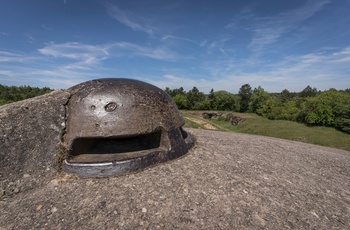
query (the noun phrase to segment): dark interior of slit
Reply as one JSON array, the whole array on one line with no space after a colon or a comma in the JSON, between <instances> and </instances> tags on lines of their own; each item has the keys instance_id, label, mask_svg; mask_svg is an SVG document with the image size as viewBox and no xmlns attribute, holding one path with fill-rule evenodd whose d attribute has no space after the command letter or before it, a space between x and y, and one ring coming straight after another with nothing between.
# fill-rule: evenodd
<instances>
[{"instance_id":1,"label":"dark interior of slit","mask_svg":"<svg viewBox=\"0 0 350 230\"><path fill-rule=\"evenodd\" d=\"M152 149L159 148L161 144L161 132L156 132L158 133L154 133L136 136L128 137L121 137L99 138L80 138L75 140L72 146L72 149L69 155L73 157L82 154L114 154L132 152L148 150Z\"/></svg>"}]
</instances>

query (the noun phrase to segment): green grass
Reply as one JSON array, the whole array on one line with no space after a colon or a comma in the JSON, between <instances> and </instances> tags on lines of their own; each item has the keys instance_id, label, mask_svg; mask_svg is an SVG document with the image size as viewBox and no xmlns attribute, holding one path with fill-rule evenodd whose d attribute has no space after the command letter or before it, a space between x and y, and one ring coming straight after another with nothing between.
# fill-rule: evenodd
<instances>
[{"instance_id":1,"label":"green grass","mask_svg":"<svg viewBox=\"0 0 350 230\"><path fill-rule=\"evenodd\" d=\"M246 118L244 123L237 126L232 125L227 121L211 119L204 119L209 123L213 124L221 130L228 131L251 134L274 137L279 138L304 142L319 145L342 149L350 151L350 135L339 131L333 128L317 126L309 127L303 124L295 122L282 120L270 120L251 113L234 113L234 115ZM183 117L194 117L198 119L203 119L201 116L201 112L196 112L182 111ZM192 125L193 122L186 120L186 127L199 128Z\"/></svg>"}]
</instances>

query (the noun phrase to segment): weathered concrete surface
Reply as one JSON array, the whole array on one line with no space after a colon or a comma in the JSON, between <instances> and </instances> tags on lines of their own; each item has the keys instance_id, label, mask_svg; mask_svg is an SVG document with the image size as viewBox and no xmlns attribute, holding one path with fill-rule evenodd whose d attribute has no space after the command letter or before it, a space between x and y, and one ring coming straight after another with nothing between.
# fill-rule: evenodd
<instances>
[{"instance_id":1,"label":"weathered concrete surface","mask_svg":"<svg viewBox=\"0 0 350 230\"><path fill-rule=\"evenodd\" d=\"M52 93L26 100L6 105L0 107L0 194L4 189L7 195L39 186L46 180L57 176L57 172L53 167L56 155L58 151L57 147L60 142L60 137L65 125L65 109L64 104L68 102L69 93L65 91L54 91ZM32 177L29 181L28 176Z\"/></svg>"},{"instance_id":2,"label":"weathered concrete surface","mask_svg":"<svg viewBox=\"0 0 350 230\"><path fill-rule=\"evenodd\" d=\"M350 152L307 144L271 138L233 133L189 129L197 138L196 147L188 154L182 158L149 168L140 172L116 177L92 179L81 179L64 173L51 180L47 180L40 186L14 194L0 203L0 226L6 229L350 229ZM23 184L36 179L31 174L23 175Z\"/></svg>"}]
</instances>

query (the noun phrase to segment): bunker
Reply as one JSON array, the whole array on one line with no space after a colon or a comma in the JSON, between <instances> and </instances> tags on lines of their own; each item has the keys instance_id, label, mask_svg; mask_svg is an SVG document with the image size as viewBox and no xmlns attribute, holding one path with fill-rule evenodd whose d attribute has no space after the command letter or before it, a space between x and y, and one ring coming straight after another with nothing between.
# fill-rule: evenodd
<instances>
[{"instance_id":1,"label":"bunker","mask_svg":"<svg viewBox=\"0 0 350 230\"><path fill-rule=\"evenodd\" d=\"M82 116L80 123L74 123L72 115L78 105L83 105L96 89L90 90L81 86L67 90L59 90L34 98L6 105L0 107L0 229L328 229L350 229L350 152L342 150L274 138L237 133L185 128L196 136L196 145L186 157L145 169L140 173L127 173L121 176L81 178L73 174L59 170L57 163L63 163L63 168L73 170L82 169L80 173L86 175L84 164L92 165L115 163L114 170L106 170L112 175L120 165L128 166L127 160L137 166L137 161L157 160L151 155L162 156L167 159L181 155L193 145L193 138L181 129L181 116L177 115L171 120L170 110L161 118L168 122L180 122L173 126L159 125L161 119L153 120L146 116L140 122L157 123L146 127L154 127L129 135L121 128L124 105L116 99L86 104L86 109L106 115L94 121ZM114 127L120 129L111 136L104 134L106 117L116 113ZM100 133L85 137L81 132L88 127L97 129ZM121 159L116 157L133 151L138 157ZM125 149L117 151L109 141L118 143ZM107 158L107 149L113 158L97 163L97 159ZM133 112L131 108L126 120L130 126ZM105 80L90 82L95 88ZM59 152L69 153L70 157L62 158ZM159 97L166 101L167 96L160 92ZM141 156L141 151L147 151L146 155ZM171 139L175 134L179 141ZM72 168L69 164L81 164ZM144 114L153 114L151 109ZM147 143L136 145L126 143L140 143ZM78 96L86 92L86 97ZM138 164L141 169L146 164ZM180 149L181 154L173 149ZM83 160L88 155L91 159ZM97 106L93 111L91 105Z\"/></svg>"},{"instance_id":2,"label":"bunker","mask_svg":"<svg viewBox=\"0 0 350 230\"><path fill-rule=\"evenodd\" d=\"M67 150L63 166L64 171L84 176L108 176L138 170L157 163L173 159L184 155L194 145L194 138L181 127L186 124L171 97L162 90L150 84L136 80L111 78L94 80L79 84L69 89L71 96L66 107L66 130L62 139Z\"/></svg>"}]
</instances>

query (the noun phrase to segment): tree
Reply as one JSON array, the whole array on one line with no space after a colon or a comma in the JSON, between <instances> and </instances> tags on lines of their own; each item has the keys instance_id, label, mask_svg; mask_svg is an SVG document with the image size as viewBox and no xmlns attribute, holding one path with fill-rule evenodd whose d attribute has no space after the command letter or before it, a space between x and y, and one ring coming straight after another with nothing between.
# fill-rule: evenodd
<instances>
[{"instance_id":1,"label":"tree","mask_svg":"<svg viewBox=\"0 0 350 230\"><path fill-rule=\"evenodd\" d=\"M303 106L301 117L302 121L308 124L317 125L322 125L333 126L339 123L340 120L347 119L349 113L350 101L350 97L348 93L338 91L334 89L330 89L332 90L325 91L321 93L314 97L308 97L302 106Z\"/></svg>"},{"instance_id":2,"label":"tree","mask_svg":"<svg viewBox=\"0 0 350 230\"><path fill-rule=\"evenodd\" d=\"M179 110L180 109L188 109L187 99L185 95L179 94L178 94L174 96L173 99L176 104Z\"/></svg>"},{"instance_id":3,"label":"tree","mask_svg":"<svg viewBox=\"0 0 350 230\"><path fill-rule=\"evenodd\" d=\"M215 104L215 100L216 100L215 96L214 89L212 88L208 96L209 108L210 110L214 110L216 109Z\"/></svg>"},{"instance_id":4,"label":"tree","mask_svg":"<svg viewBox=\"0 0 350 230\"><path fill-rule=\"evenodd\" d=\"M280 94L281 101L282 103L290 100L292 96L290 92L286 89L284 89Z\"/></svg>"},{"instance_id":5,"label":"tree","mask_svg":"<svg viewBox=\"0 0 350 230\"><path fill-rule=\"evenodd\" d=\"M53 90L47 87L42 88L27 86L23 86L17 87L19 86L5 86L0 84L0 104L4 104L13 102L33 97L41 95L52 91Z\"/></svg>"},{"instance_id":6,"label":"tree","mask_svg":"<svg viewBox=\"0 0 350 230\"><path fill-rule=\"evenodd\" d=\"M234 111L236 107L236 100L234 95L226 91L222 90L221 91L215 92L214 95L215 98L214 107L216 110L229 111Z\"/></svg>"},{"instance_id":7,"label":"tree","mask_svg":"<svg viewBox=\"0 0 350 230\"><path fill-rule=\"evenodd\" d=\"M255 113L260 109L261 109L268 99L269 99L270 95L260 86L259 87L254 89L252 94L251 96L250 111Z\"/></svg>"},{"instance_id":8,"label":"tree","mask_svg":"<svg viewBox=\"0 0 350 230\"><path fill-rule=\"evenodd\" d=\"M303 121L308 124L315 125L330 125L334 124L334 115L331 107L328 102L323 101L318 98L314 97L309 97L304 104L303 112L304 116L303 117Z\"/></svg>"},{"instance_id":9,"label":"tree","mask_svg":"<svg viewBox=\"0 0 350 230\"><path fill-rule=\"evenodd\" d=\"M350 133L350 97L346 106L345 104L341 115L341 116L337 117L335 123L335 128L344 132Z\"/></svg>"},{"instance_id":10,"label":"tree","mask_svg":"<svg viewBox=\"0 0 350 230\"><path fill-rule=\"evenodd\" d=\"M181 88L171 90L169 87L166 87L165 90L166 93L168 94L172 97L174 97L179 94L182 95L186 95L186 92L183 87L179 87Z\"/></svg>"},{"instance_id":11,"label":"tree","mask_svg":"<svg viewBox=\"0 0 350 230\"><path fill-rule=\"evenodd\" d=\"M269 119L276 119L276 118L273 112L274 111L276 106L276 102L274 97L269 97L267 101L265 102L261 108L257 109L256 113L259 115L260 115Z\"/></svg>"},{"instance_id":12,"label":"tree","mask_svg":"<svg viewBox=\"0 0 350 230\"><path fill-rule=\"evenodd\" d=\"M187 104L190 110L191 109L199 109L200 106L199 106L205 99L205 95L201 92L199 91L197 87L193 87L187 94L186 96L187 98Z\"/></svg>"},{"instance_id":13,"label":"tree","mask_svg":"<svg viewBox=\"0 0 350 230\"><path fill-rule=\"evenodd\" d=\"M164 91L169 95L172 96L172 90L168 87L166 87Z\"/></svg>"},{"instance_id":14,"label":"tree","mask_svg":"<svg viewBox=\"0 0 350 230\"><path fill-rule=\"evenodd\" d=\"M251 101L252 90L250 85L248 84L243 84L240 89L238 94L240 99L240 112L247 112L249 109L249 105Z\"/></svg>"},{"instance_id":15,"label":"tree","mask_svg":"<svg viewBox=\"0 0 350 230\"><path fill-rule=\"evenodd\" d=\"M308 85L308 86L299 93L300 97L311 97L316 96L317 92L318 92L316 88L312 88L312 87Z\"/></svg>"}]
</instances>

